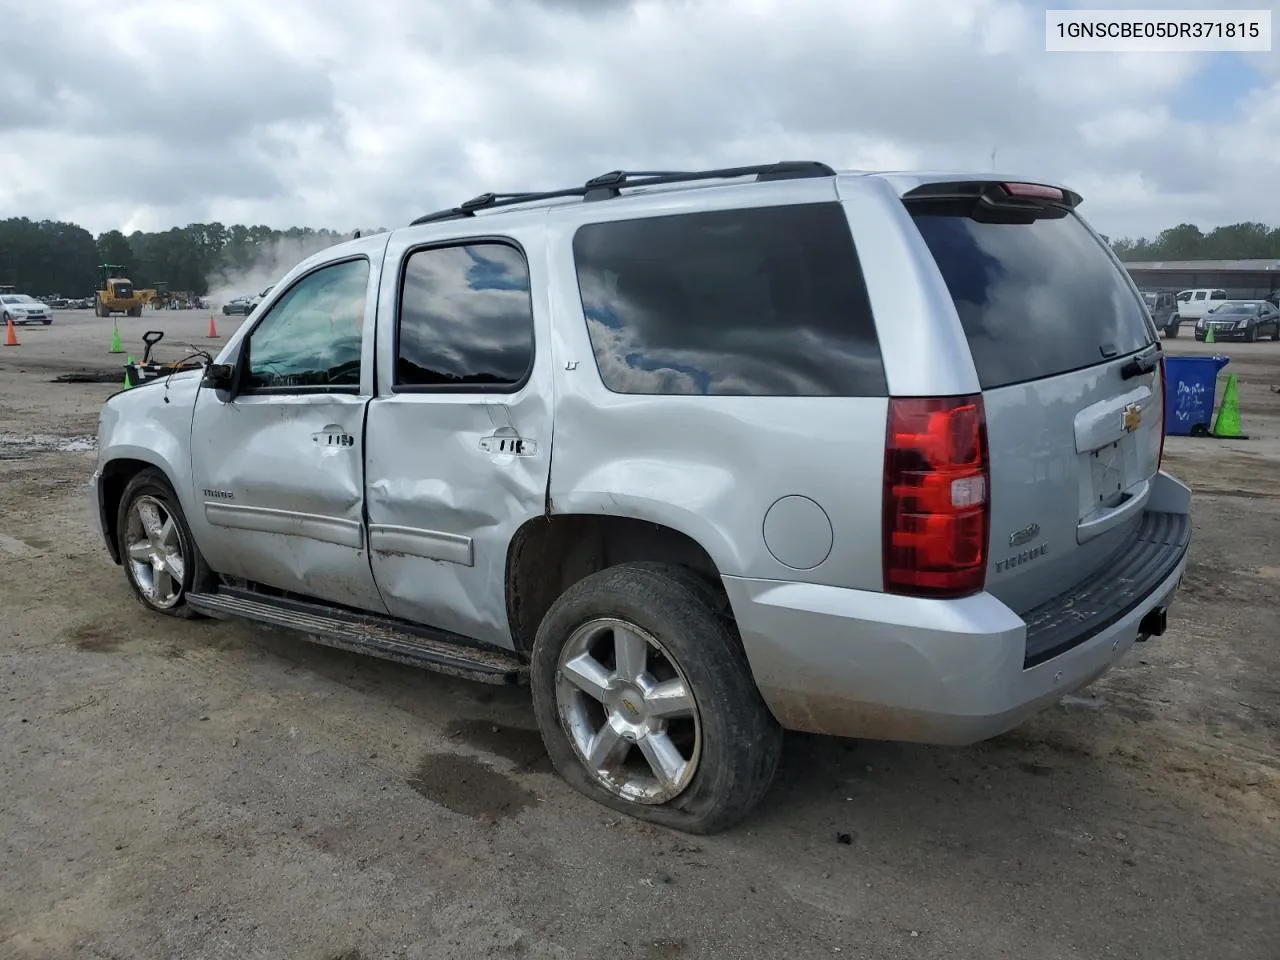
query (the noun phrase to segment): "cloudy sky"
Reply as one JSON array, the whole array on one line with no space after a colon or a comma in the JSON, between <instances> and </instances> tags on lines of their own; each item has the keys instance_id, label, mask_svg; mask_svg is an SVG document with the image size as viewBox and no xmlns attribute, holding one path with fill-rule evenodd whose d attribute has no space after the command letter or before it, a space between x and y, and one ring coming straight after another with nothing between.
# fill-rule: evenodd
<instances>
[{"instance_id":1,"label":"cloudy sky","mask_svg":"<svg viewBox=\"0 0 1280 960\"><path fill-rule=\"evenodd\" d=\"M363 0L0 0L0 216L71 219L93 231L153 229L206 220L329 227L392 226L488 190L556 188L611 169L681 168L811 158L845 168L990 168L992 151L1003 170L1064 181L1085 196L1084 214L1111 236L1148 235L1187 219L1207 227L1247 219L1280 222L1280 54L1049 54L1044 51L1044 3L984 0ZM1162 1L1127 7L1214 7L1225 3ZM1117 7L1105 0L1073 6Z\"/></svg>"}]
</instances>

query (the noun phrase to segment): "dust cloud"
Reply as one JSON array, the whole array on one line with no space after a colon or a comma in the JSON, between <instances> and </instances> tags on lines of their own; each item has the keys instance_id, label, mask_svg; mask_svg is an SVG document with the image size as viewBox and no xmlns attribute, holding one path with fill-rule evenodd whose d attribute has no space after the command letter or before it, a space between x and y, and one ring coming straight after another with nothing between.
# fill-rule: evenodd
<instances>
[{"instance_id":1,"label":"dust cloud","mask_svg":"<svg viewBox=\"0 0 1280 960\"><path fill-rule=\"evenodd\" d=\"M208 299L212 307L219 307L237 297L255 297L268 287L273 285L301 261L333 245L352 239L355 232L340 233L324 231L304 236L284 236L260 245L252 263L246 267L232 267L219 270L208 277ZM379 229L360 229L361 236L383 231Z\"/></svg>"}]
</instances>

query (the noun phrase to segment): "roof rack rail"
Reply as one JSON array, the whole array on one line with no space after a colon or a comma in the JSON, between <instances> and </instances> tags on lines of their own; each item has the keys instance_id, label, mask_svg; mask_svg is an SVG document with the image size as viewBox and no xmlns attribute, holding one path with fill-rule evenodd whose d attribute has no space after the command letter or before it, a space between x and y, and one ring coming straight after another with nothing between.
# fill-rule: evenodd
<instances>
[{"instance_id":1,"label":"roof rack rail","mask_svg":"<svg viewBox=\"0 0 1280 960\"><path fill-rule=\"evenodd\" d=\"M591 178L582 186L552 191L497 194L485 193L466 201L459 206L423 215L412 221L410 226L471 217L479 210L544 200L577 197L589 202L619 197L623 188L630 188L752 176L761 181L828 177L836 175L834 169L824 163L813 161L784 161L776 163L699 171L613 171Z\"/></svg>"}]
</instances>

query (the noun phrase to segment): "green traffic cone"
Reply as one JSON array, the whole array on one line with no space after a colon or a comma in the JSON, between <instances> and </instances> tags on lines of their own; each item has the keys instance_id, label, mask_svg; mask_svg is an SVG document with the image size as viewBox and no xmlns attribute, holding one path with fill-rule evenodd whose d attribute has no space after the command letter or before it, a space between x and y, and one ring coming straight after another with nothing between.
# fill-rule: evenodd
<instances>
[{"instance_id":1,"label":"green traffic cone","mask_svg":"<svg viewBox=\"0 0 1280 960\"><path fill-rule=\"evenodd\" d=\"M134 358L129 356L125 365L124 382L123 389L127 390L132 388L134 386L131 375L131 370L134 363Z\"/></svg>"},{"instance_id":2,"label":"green traffic cone","mask_svg":"<svg viewBox=\"0 0 1280 960\"><path fill-rule=\"evenodd\" d=\"M1216 342L1215 340L1214 329L1211 324L1207 326L1204 342L1207 344Z\"/></svg>"},{"instance_id":3,"label":"green traffic cone","mask_svg":"<svg viewBox=\"0 0 1280 960\"><path fill-rule=\"evenodd\" d=\"M1211 434L1214 438L1248 439L1241 431L1241 420L1239 406L1237 375L1231 374L1228 378L1221 405L1212 429Z\"/></svg>"},{"instance_id":4,"label":"green traffic cone","mask_svg":"<svg viewBox=\"0 0 1280 960\"><path fill-rule=\"evenodd\" d=\"M123 353L124 349L122 345L118 324L113 324L113 335L109 352L115 354Z\"/></svg>"}]
</instances>

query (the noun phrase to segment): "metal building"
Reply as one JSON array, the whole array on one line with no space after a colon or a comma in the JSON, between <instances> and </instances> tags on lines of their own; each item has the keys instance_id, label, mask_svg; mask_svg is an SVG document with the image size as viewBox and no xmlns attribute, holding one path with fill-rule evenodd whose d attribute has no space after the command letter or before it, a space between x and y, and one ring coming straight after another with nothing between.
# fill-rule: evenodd
<instances>
[{"instance_id":1,"label":"metal building","mask_svg":"<svg viewBox=\"0 0 1280 960\"><path fill-rule=\"evenodd\" d=\"M1140 289L1153 292L1176 292L1191 288L1223 288L1230 299L1260 299L1280 296L1280 259L1246 259L1242 260L1209 260L1128 262L1124 265Z\"/></svg>"}]
</instances>

